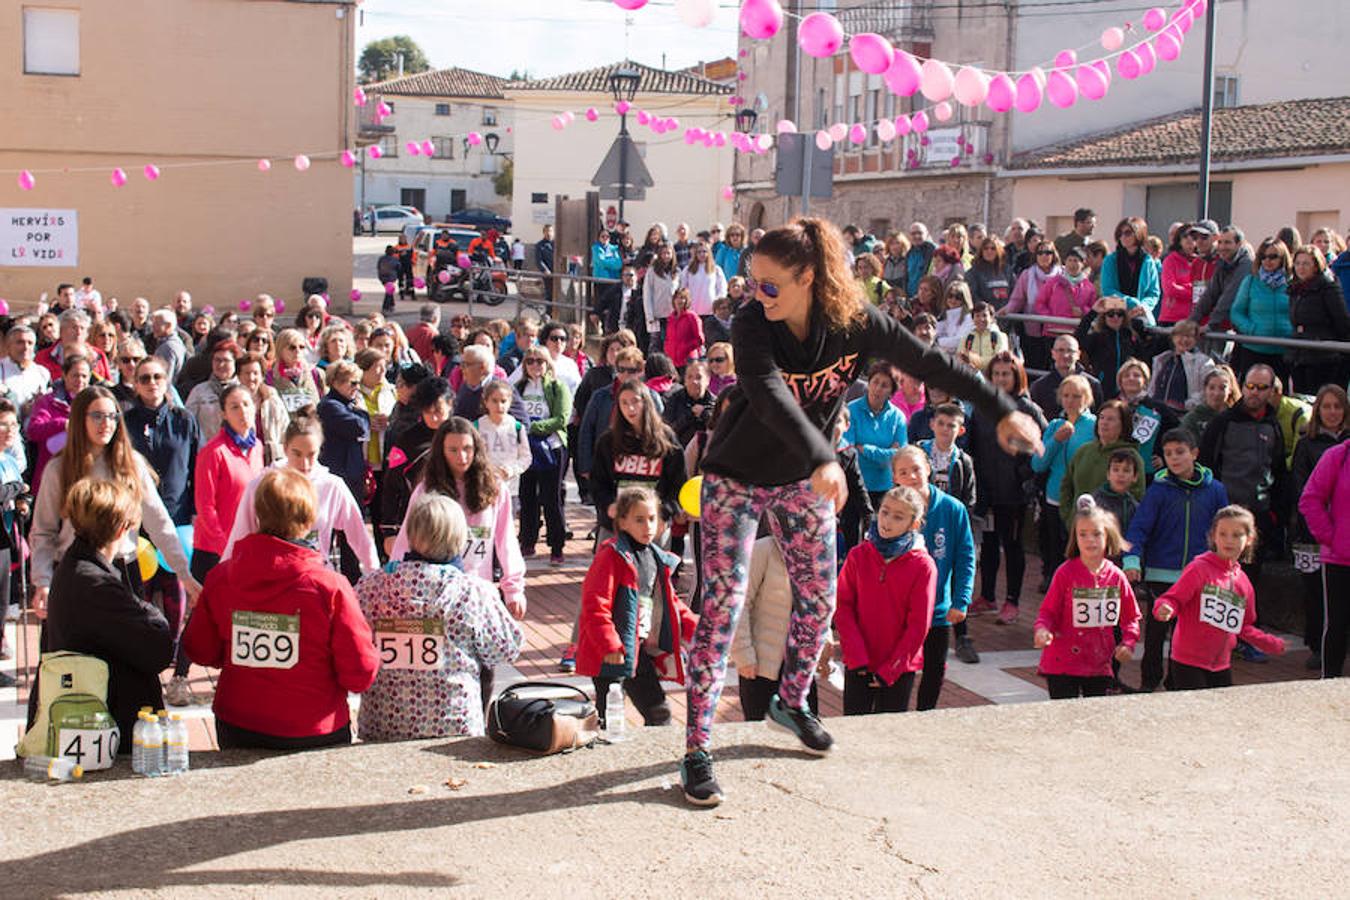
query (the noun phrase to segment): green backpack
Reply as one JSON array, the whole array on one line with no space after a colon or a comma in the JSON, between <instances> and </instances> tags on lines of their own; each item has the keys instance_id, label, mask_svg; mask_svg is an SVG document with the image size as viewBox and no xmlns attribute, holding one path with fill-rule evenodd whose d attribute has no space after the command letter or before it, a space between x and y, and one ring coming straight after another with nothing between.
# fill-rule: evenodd
<instances>
[{"instance_id":1,"label":"green backpack","mask_svg":"<svg viewBox=\"0 0 1350 900\"><path fill-rule=\"evenodd\" d=\"M62 755L58 743L62 723L68 728L75 722L93 718L103 722L113 721L106 704L109 676L107 663L97 657L71 652L60 651L44 654L39 664L37 714L33 727L27 731L16 748L18 757Z\"/></svg>"}]
</instances>

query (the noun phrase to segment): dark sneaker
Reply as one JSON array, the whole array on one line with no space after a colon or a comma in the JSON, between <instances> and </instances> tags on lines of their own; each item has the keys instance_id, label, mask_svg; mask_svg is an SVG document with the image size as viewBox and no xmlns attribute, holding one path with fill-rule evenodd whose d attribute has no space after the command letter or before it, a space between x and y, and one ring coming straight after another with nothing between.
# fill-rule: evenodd
<instances>
[{"instance_id":1,"label":"dark sneaker","mask_svg":"<svg viewBox=\"0 0 1350 900\"><path fill-rule=\"evenodd\" d=\"M550 555L550 566L555 568L565 566L565 559L563 553L554 553Z\"/></svg>"},{"instance_id":2,"label":"dark sneaker","mask_svg":"<svg viewBox=\"0 0 1350 900\"><path fill-rule=\"evenodd\" d=\"M980 658L973 645L972 639L968 637L958 638L956 643L955 654L958 659L964 663L971 664L979 664Z\"/></svg>"},{"instance_id":3,"label":"dark sneaker","mask_svg":"<svg viewBox=\"0 0 1350 900\"><path fill-rule=\"evenodd\" d=\"M827 755L833 747L833 739L821 726L819 718L808 710L799 710L787 708L776 693L770 701L766 722L769 726L786 731L797 737L808 752L821 756Z\"/></svg>"},{"instance_id":4,"label":"dark sneaker","mask_svg":"<svg viewBox=\"0 0 1350 900\"><path fill-rule=\"evenodd\" d=\"M1258 649L1254 646L1243 642L1239 642L1237 648L1239 654L1244 661L1255 663L1265 663L1269 659L1268 655Z\"/></svg>"},{"instance_id":5,"label":"dark sneaker","mask_svg":"<svg viewBox=\"0 0 1350 900\"><path fill-rule=\"evenodd\" d=\"M707 807L719 805L725 797L713 774L711 755L706 751L700 750L686 754L681 763L680 772L684 795L687 801L694 805Z\"/></svg>"},{"instance_id":6,"label":"dark sneaker","mask_svg":"<svg viewBox=\"0 0 1350 900\"><path fill-rule=\"evenodd\" d=\"M577 645L571 643L565 651L559 665L559 671L566 673L575 673L576 665Z\"/></svg>"},{"instance_id":7,"label":"dark sneaker","mask_svg":"<svg viewBox=\"0 0 1350 900\"><path fill-rule=\"evenodd\" d=\"M8 688L17 686L17 681L14 677L4 673L0 673L0 688Z\"/></svg>"}]
</instances>

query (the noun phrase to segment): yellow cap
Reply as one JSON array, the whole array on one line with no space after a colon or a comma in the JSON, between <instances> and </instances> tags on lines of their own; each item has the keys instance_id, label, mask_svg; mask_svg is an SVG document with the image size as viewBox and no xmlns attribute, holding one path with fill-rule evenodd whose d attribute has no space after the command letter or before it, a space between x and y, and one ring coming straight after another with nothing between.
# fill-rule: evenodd
<instances>
[{"instance_id":1,"label":"yellow cap","mask_svg":"<svg viewBox=\"0 0 1350 900\"><path fill-rule=\"evenodd\" d=\"M179 713L173 713L168 717L173 721L180 721L183 719Z\"/></svg>"},{"instance_id":2,"label":"yellow cap","mask_svg":"<svg viewBox=\"0 0 1350 900\"><path fill-rule=\"evenodd\" d=\"M84 769L82 766L77 764L73 768L71 773L73 778L78 779L82 778L84 774Z\"/></svg>"}]
</instances>

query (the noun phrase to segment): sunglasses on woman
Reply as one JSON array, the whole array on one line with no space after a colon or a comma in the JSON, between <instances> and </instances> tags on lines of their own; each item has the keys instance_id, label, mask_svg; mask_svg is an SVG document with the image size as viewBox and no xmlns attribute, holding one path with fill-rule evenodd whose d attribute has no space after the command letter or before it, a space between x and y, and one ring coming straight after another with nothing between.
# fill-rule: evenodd
<instances>
[{"instance_id":1,"label":"sunglasses on woman","mask_svg":"<svg viewBox=\"0 0 1350 900\"><path fill-rule=\"evenodd\" d=\"M771 299L776 299L779 295L780 290L778 286L770 282L758 282L752 279L747 279L745 283L745 290L753 296L761 292L767 297Z\"/></svg>"}]
</instances>

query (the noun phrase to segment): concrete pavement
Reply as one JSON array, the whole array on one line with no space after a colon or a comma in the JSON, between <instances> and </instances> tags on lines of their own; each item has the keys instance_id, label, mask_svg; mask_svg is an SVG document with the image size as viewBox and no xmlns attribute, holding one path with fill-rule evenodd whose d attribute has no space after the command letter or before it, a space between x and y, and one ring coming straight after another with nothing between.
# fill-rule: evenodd
<instances>
[{"instance_id":1,"label":"concrete pavement","mask_svg":"<svg viewBox=\"0 0 1350 900\"><path fill-rule=\"evenodd\" d=\"M0 891L11 898L122 891L155 896L342 894L399 896L455 890L464 896L831 896L974 897L1195 896L1329 897L1344 889L1345 836L1350 824L1350 681L1245 686L1220 692L1119 697L830 721L839 749L825 761L807 757L787 737L756 725L718 726L716 758L729 801L714 811L684 806L675 772L682 737L675 728L645 729L628 743L537 760L479 739L359 746L300 755L205 754L183 778L146 781L118 769L69 786L0 781L0 803L13 814L0 839Z\"/></svg>"}]
</instances>

